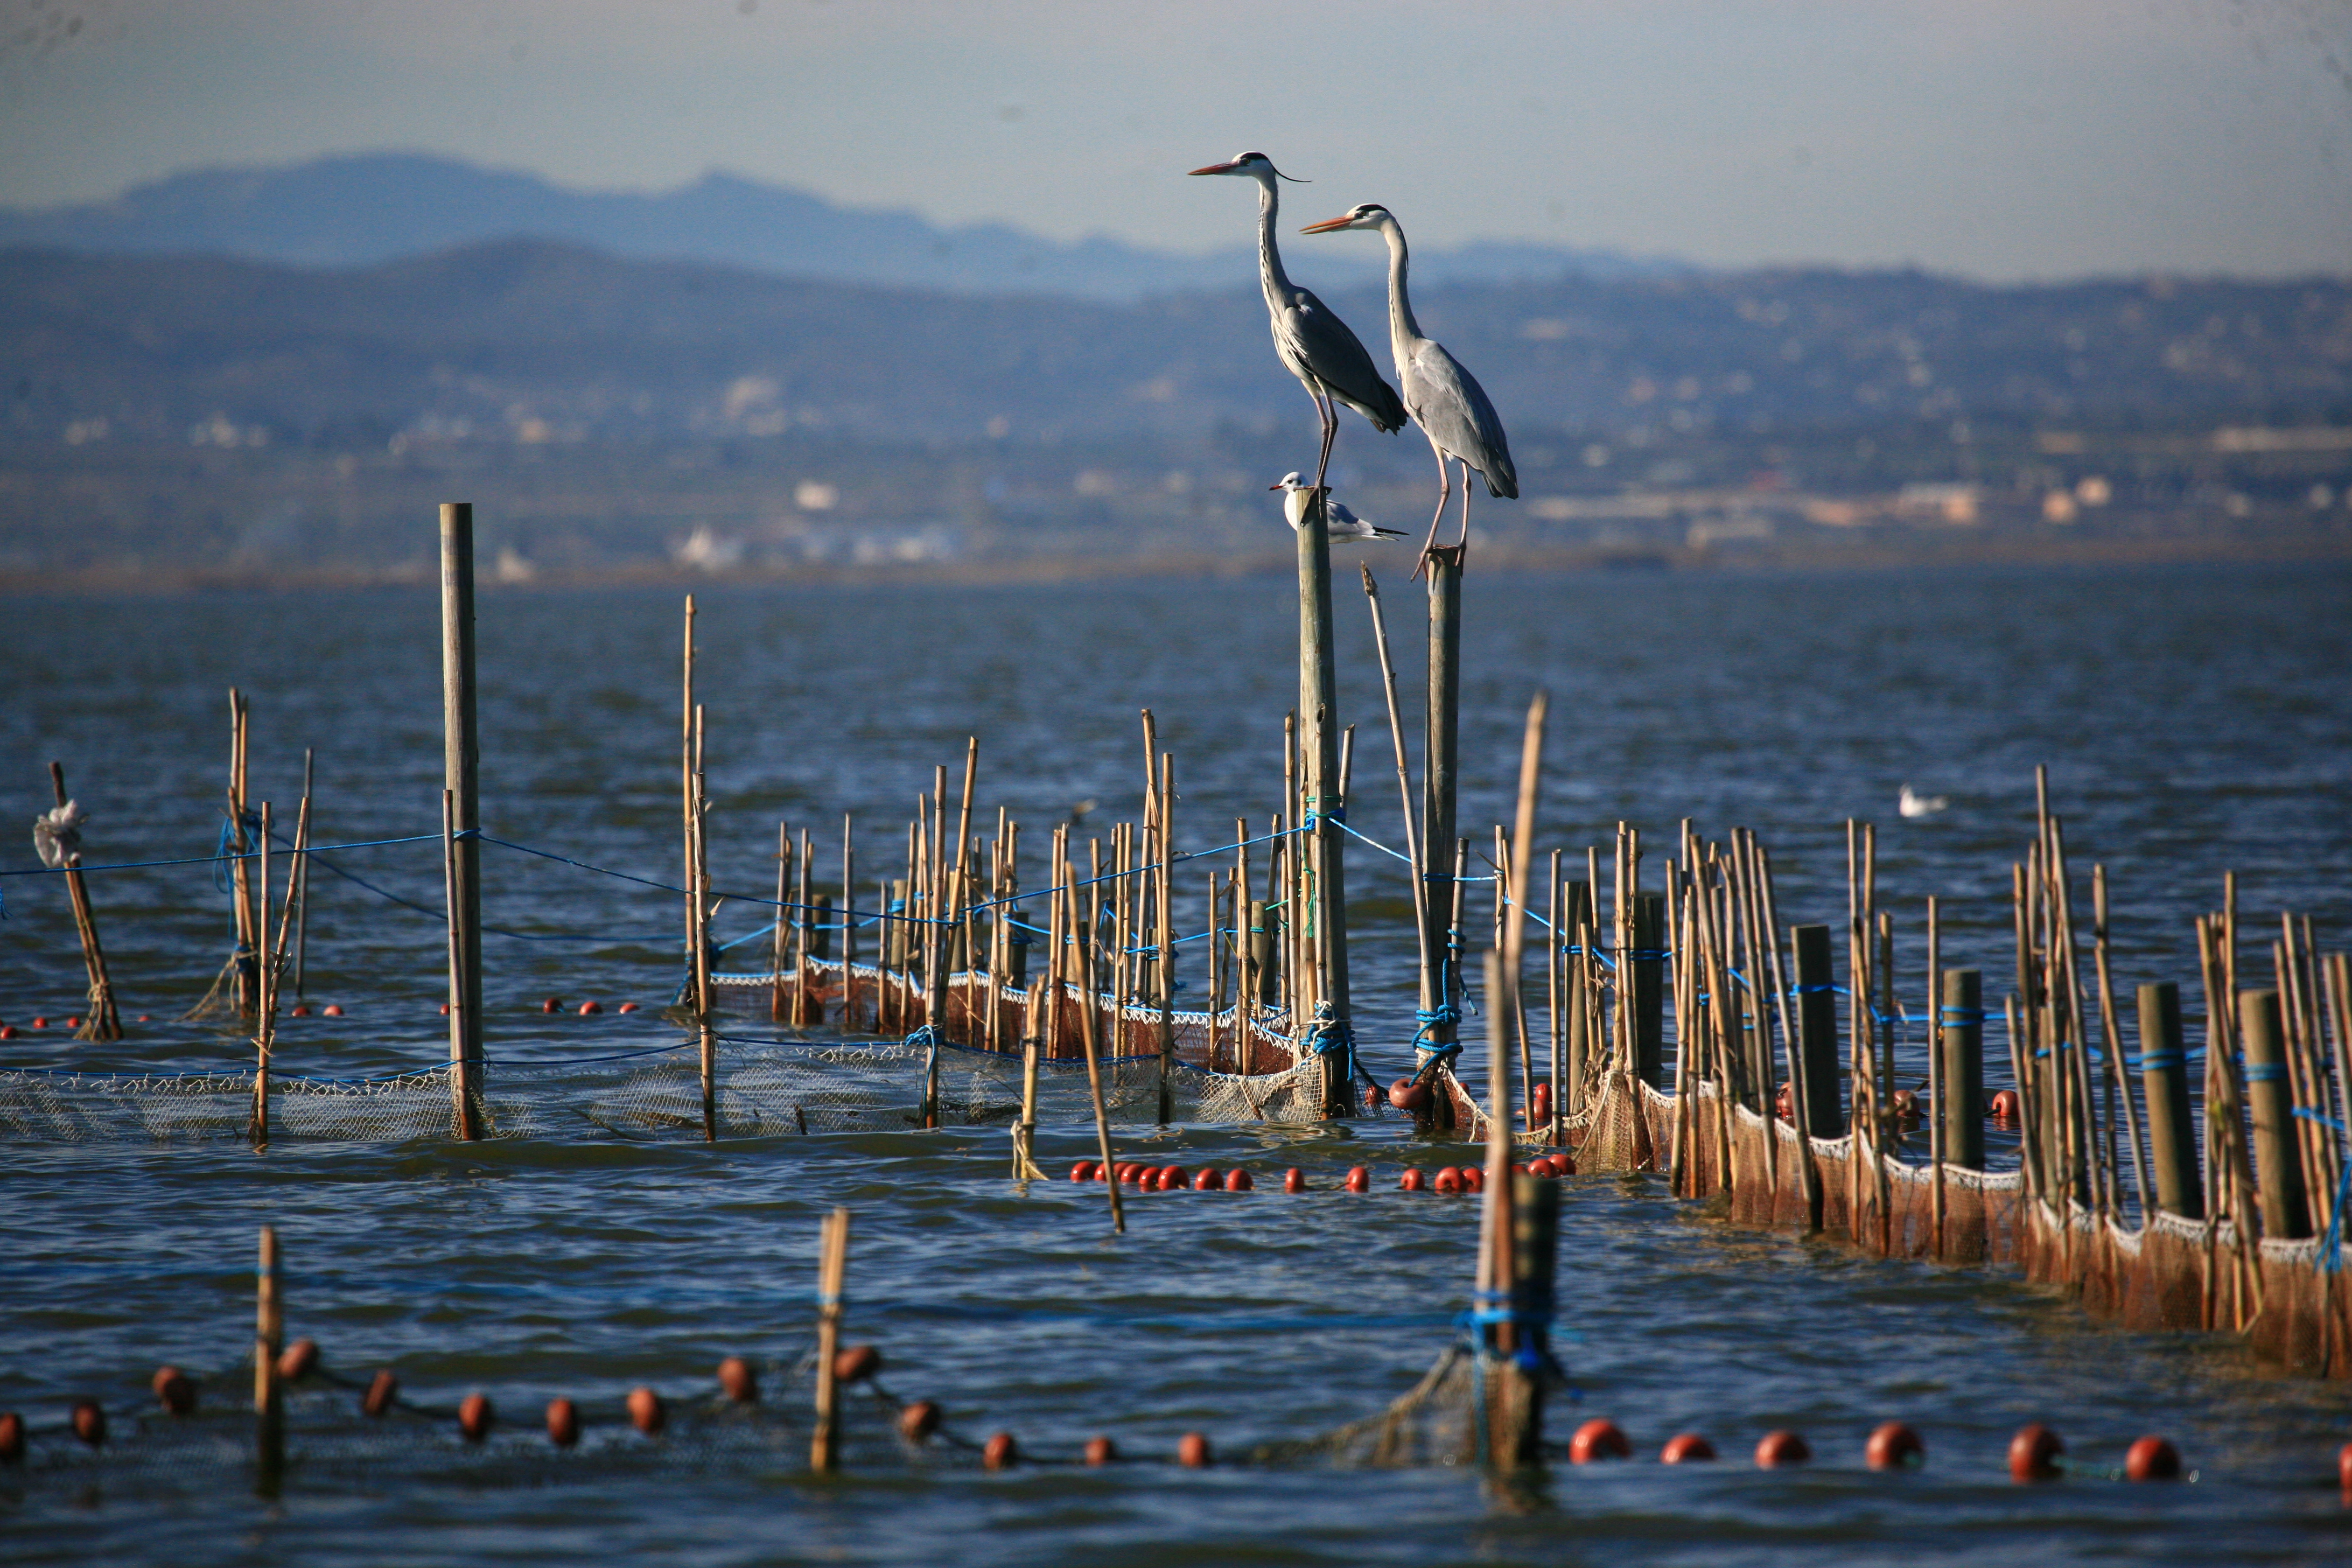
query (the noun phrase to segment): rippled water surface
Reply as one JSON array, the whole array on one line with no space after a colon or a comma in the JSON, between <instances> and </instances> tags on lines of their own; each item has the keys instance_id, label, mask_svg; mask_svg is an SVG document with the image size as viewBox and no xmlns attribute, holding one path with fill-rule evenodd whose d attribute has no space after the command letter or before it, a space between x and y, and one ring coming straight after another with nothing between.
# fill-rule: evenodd
<instances>
[{"instance_id":1,"label":"rippled water surface","mask_svg":"<svg viewBox=\"0 0 2352 1568\"><path fill-rule=\"evenodd\" d=\"M625 1555L681 1563L2336 1562L2352 1546L2332 1461L2352 1427L2342 1390L2271 1375L2225 1342L2121 1334L2000 1275L1889 1263L1714 1224L1646 1179L1578 1178L1564 1203L1559 1297L1578 1399L1554 1423L1612 1415L1646 1456L1675 1429L1707 1431L1733 1463L1558 1468L1502 1489L1465 1471L1167 1466L1179 1434L1203 1430L1227 1456L1371 1415L1428 1368L1466 1299L1475 1219L1469 1201L1391 1191L1398 1168L1442 1157L1393 1123L1129 1131L1144 1158L1309 1172L1315 1192L1138 1197L1125 1238L1108 1236L1099 1187L1010 1184L1001 1129L680 1143L631 1141L582 1121L576 1137L485 1145L89 1144L0 1147L0 1405L47 1427L84 1394L128 1412L164 1361L209 1374L201 1425L172 1461L0 1476L0 1555L13 1561L385 1563ZM2046 762L2079 868L2104 861L2116 888L2118 982L2197 978L2189 924L2235 868L2257 928L2284 906L2312 914L2329 950L2352 928L2352 574L2310 568L1779 578L1479 576L1473 566L1465 700L1465 832L1502 811L1528 691L1554 693L1542 837L1574 855L1633 820L1663 855L1685 815L1710 835L1749 825L1773 847L1785 919L1843 918L1843 819L1874 819L1906 988L1918 990L1921 900L1945 899L1948 961L2004 969L2009 867L2031 833L2033 764ZM766 891L779 820L816 830L830 874L844 811L856 814L864 873L880 874L932 769L980 735L982 821L1002 804L1025 823L1033 883L1047 826L1093 798L1093 826L1136 811L1144 706L1177 758L1180 836L1203 847L1278 809L1281 717L1295 697L1291 585L1250 580L973 589L706 591L699 622L719 886ZM441 775L436 602L426 593L9 602L0 809L21 824L47 805L50 758L89 809L93 863L206 855L218 828L232 683L254 702L253 795L290 816L306 746L317 749L320 842L433 832ZM678 602L671 593L485 593L481 608L484 825L489 833L657 880L676 879ZM492 1061L612 1055L672 1042L678 900L668 892L486 850L487 920L552 942L488 939ZM179 1022L226 956L226 905L203 866L93 874L89 879L132 1038L77 1046L54 1026L0 1043L0 1067L188 1068L245 1061L249 1047ZM298 1403L298 1466L283 1501L257 1503L233 1455L257 1225L286 1244L289 1326L356 1376L387 1364L428 1405L486 1391L508 1423L488 1455L463 1454L442 1423L402 1424L355 1458L333 1447L353 1426L324 1394ZM320 870L310 920L307 995L347 1016L287 1021L280 1070L354 1077L443 1054L439 923ZM1046 1460L1107 1432L1139 1463L985 1474L952 1447L910 1461L861 1401L844 1479L810 1482L795 1362L808 1340L818 1215L851 1207L850 1332L882 1345L894 1394L938 1398L964 1436L1007 1430ZM1359 1012L1373 1071L1401 1068L1412 1013L1407 885L1369 851L1351 857ZM0 1019L78 1009L80 965L55 879L1 878ZM2042 1418L2095 1468L2148 1430L2171 1435L2199 1475L2189 1487L2008 1486L2000 1456L2015 1426ZM1359 730L1353 822L1398 842L1395 787L1360 595L1342 581L1343 702ZM725 1352L767 1364L772 1427L730 1447L700 1405ZM385 894L437 906L437 851L411 844L335 858ZM1893 1479L1861 1468L1864 1435L1891 1415L1926 1432L1930 1466ZM662 1444L619 1441L617 1401L640 1382L668 1392L681 1420ZM1801 1474L1757 1472L1741 1456L1776 1426L1805 1431L1818 1461ZM559 1393L589 1408L586 1450L550 1456L537 1412ZM1421 614L1399 565L1385 584L1412 709ZM538 1011L548 994L650 1005L591 1019ZM1904 782L1953 804L1923 822L1893 811ZM1090 1131L1048 1131L1049 1168L1087 1152ZM1371 1195L1333 1190L1354 1163L1381 1173ZM722 937L759 926L741 902L720 910Z\"/></svg>"}]
</instances>

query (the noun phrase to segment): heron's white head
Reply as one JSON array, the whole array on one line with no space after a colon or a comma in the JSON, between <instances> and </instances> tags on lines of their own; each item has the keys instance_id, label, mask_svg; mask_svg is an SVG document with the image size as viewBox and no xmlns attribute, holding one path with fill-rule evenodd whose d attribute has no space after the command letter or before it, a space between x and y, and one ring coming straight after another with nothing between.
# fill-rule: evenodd
<instances>
[{"instance_id":1,"label":"heron's white head","mask_svg":"<svg viewBox=\"0 0 2352 1568\"><path fill-rule=\"evenodd\" d=\"M1352 229L1374 230L1380 228L1384 222L1393 222L1392 216L1386 208L1377 204L1362 204L1352 208L1342 216L1306 226L1299 232L1309 235Z\"/></svg>"},{"instance_id":2,"label":"heron's white head","mask_svg":"<svg viewBox=\"0 0 2352 1568\"><path fill-rule=\"evenodd\" d=\"M1279 481L1268 487L1269 490L1298 490L1306 488L1302 482L1300 470L1292 470L1285 475Z\"/></svg>"},{"instance_id":3,"label":"heron's white head","mask_svg":"<svg viewBox=\"0 0 2352 1568\"><path fill-rule=\"evenodd\" d=\"M1273 164L1265 153L1256 151L1244 151L1228 162L1208 165L1190 171L1191 175L1238 175L1255 178L1265 183L1277 178L1298 183L1309 183L1281 174Z\"/></svg>"}]
</instances>

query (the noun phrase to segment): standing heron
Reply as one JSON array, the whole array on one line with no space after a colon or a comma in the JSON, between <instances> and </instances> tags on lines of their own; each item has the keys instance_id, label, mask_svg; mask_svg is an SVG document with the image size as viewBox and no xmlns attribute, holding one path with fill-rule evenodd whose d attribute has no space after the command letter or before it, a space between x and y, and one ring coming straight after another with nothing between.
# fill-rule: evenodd
<instances>
[{"instance_id":1,"label":"standing heron","mask_svg":"<svg viewBox=\"0 0 2352 1568\"><path fill-rule=\"evenodd\" d=\"M1322 426L1316 487L1322 487L1338 429L1335 402L1355 409L1383 433L1401 431L1408 417L1406 403L1380 376L1370 353L1350 329L1312 292L1288 280L1276 247L1277 178L1284 178L1262 152L1249 151L1229 162L1191 170L1192 175L1237 175L1255 179L1260 188L1258 243L1262 286L1278 358L1309 392Z\"/></svg>"},{"instance_id":2,"label":"standing heron","mask_svg":"<svg viewBox=\"0 0 2352 1568\"><path fill-rule=\"evenodd\" d=\"M1441 492L1423 556L1433 548L1451 489L1448 458L1462 463L1461 542L1466 542L1471 485L1468 470L1476 469L1496 499L1517 499L1519 493L1503 426L1479 383L1442 345L1422 334L1412 310L1407 289L1408 250L1405 237L1394 216L1376 203L1354 206L1343 216L1305 227L1301 232L1311 235L1350 229L1377 230L1388 246L1390 326L1393 359L1405 405L1432 443L1440 468Z\"/></svg>"}]
</instances>

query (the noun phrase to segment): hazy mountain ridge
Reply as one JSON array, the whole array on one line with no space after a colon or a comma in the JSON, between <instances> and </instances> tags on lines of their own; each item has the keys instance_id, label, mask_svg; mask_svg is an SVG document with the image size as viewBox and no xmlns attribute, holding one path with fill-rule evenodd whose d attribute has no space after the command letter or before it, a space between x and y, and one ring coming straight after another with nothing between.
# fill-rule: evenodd
<instances>
[{"instance_id":1,"label":"hazy mountain ridge","mask_svg":"<svg viewBox=\"0 0 2352 1568\"><path fill-rule=\"evenodd\" d=\"M200 170L142 184L107 202L0 211L0 247L37 247L108 254L215 254L315 267L364 267L491 240L526 237L571 242L633 258L696 260L798 277L981 293L1062 294L1123 301L1161 292L1241 285L1255 279L1255 261L1237 217L1234 244L1201 258L1151 251L1101 236L1061 244L1001 223L942 227L910 212L844 207L808 194L715 172L675 191L649 195L563 189L536 176L419 154L375 153L324 158L289 167ZM1480 242L1415 254L1416 268L1432 281L1549 276L1571 269L1609 276L1671 270L1671 265L1517 242ZM1370 279L1382 265L1376 247L1333 247L1326 274Z\"/></svg>"}]
</instances>

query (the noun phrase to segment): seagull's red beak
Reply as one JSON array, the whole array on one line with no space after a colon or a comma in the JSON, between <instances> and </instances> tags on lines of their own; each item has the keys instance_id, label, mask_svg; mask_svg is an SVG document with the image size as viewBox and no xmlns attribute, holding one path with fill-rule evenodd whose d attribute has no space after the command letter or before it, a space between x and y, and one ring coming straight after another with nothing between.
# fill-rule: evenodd
<instances>
[{"instance_id":1,"label":"seagull's red beak","mask_svg":"<svg viewBox=\"0 0 2352 1568\"><path fill-rule=\"evenodd\" d=\"M1351 218L1343 216L1308 226L1300 230L1300 234L1310 235L1327 233L1347 229L1350 226Z\"/></svg>"},{"instance_id":2,"label":"seagull's red beak","mask_svg":"<svg viewBox=\"0 0 2352 1568\"><path fill-rule=\"evenodd\" d=\"M1240 166L1238 163L1230 161L1194 169L1187 173L1192 175L1207 175L1223 174L1233 171Z\"/></svg>"}]
</instances>

